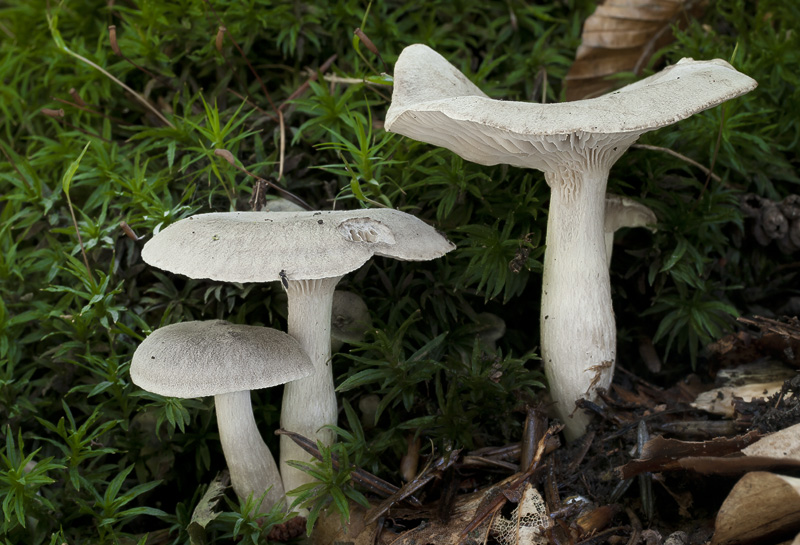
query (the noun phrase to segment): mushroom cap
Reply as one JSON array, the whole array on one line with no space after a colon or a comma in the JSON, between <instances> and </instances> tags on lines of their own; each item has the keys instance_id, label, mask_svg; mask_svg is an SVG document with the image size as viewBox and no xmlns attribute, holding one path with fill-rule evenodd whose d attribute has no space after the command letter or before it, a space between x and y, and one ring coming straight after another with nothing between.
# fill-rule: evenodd
<instances>
[{"instance_id":1,"label":"mushroom cap","mask_svg":"<svg viewBox=\"0 0 800 545\"><path fill-rule=\"evenodd\" d=\"M331 325L331 336L340 341L350 343L363 341L366 331L372 327L371 315L365 301L357 294L342 290L336 290L333 295Z\"/></svg>"},{"instance_id":2,"label":"mushroom cap","mask_svg":"<svg viewBox=\"0 0 800 545\"><path fill-rule=\"evenodd\" d=\"M201 397L226 393L264 388L288 382L311 375L315 368L308 356L295 339L287 334L271 328L236 324L221 320L183 322L166 326L151 333L138 347L133 356L130 371L132 381L145 390L162 395L182 398Z\"/></svg>"},{"instance_id":3,"label":"mushroom cap","mask_svg":"<svg viewBox=\"0 0 800 545\"><path fill-rule=\"evenodd\" d=\"M758 85L755 80L739 72L724 60L696 61L686 58L654 75L600 97L565 103L544 104L495 100L488 97L442 56L425 45L415 43L402 51L395 66L393 97L385 122L386 130L449 149L467 160L486 165L502 164L546 170L548 165L537 160L540 146L532 146L533 142L562 142L574 134L588 139L588 146L596 145L590 135L636 135L671 124L751 90ZM613 145L613 138L598 138L606 145Z\"/></svg>"},{"instance_id":4,"label":"mushroom cap","mask_svg":"<svg viewBox=\"0 0 800 545\"><path fill-rule=\"evenodd\" d=\"M623 227L647 227L652 230L657 222L657 218L654 212L648 207L632 199L618 195L606 194L605 208L604 231L607 233L613 233Z\"/></svg>"},{"instance_id":5,"label":"mushroom cap","mask_svg":"<svg viewBox=\"0 0 800 545\"><path fill-rule=\"evenodd\" d=\"M363 209L351 211L251 212L210 213L197 215L181 220L161 231L146 244L142 252L143 259L152 266L191 277L233 282L268 282L282 279L282 273L288 280L309 280L342 276L360 267L374 255L390 257L406 261L422 261L438 258L456 247L435 229L412 215L392 209Z\"/></svg>"},{"instance_id":6,"label":"mushroom cap","mask_svg":"<svg viewBox=\"0 0 800 545\"><path fill-rule=\"evenodd\" d=\"M476 315L477 329L476 333L484 342L493 343L499 340L505 335L506 329L506 324L504 320L495 314L487 312L483 312Z\"/></svg>"}]
</instances>

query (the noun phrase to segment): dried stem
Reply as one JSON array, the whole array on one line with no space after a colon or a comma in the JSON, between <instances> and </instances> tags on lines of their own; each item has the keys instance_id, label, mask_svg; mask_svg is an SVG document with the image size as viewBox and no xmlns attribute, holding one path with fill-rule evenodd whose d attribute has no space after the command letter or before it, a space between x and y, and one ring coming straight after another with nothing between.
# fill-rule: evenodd
<instances>
[{"instance_id":1,"label":"dried stem","mask_svg":"<svg viewBox=\"0 0 800 545\"><path fill-rule=\"evenodd\" d=\"M644 149L646 150L663 152L671 155L699 169L713 180L717 182L721 181L720 177L716 175L708 168L686 156L668 148L642 144L633 144L631 147L639 149Z\"/></svg>"},{"instance_id":2,"label":"dried stem","mask_svg":"<svg viewBox=\"0 0 800 545\"><path fill-rule=\"evenodd\" d=\"M244 168L236 164L233 154L227 150L223 149L215 149L214 154L224 159L238 170L253 178L266 184L298 204L307 210L315 210L312 206L299 197L272 182L250 172Z\"/></svg>"},{"instance_id":3,"label":"dried stem","mask_svg":"<svg viewBox=\"0 0 800 545\"><path fill-rule=\"evenodd\" d=\"M84 264L92 284L95 284L95 282L92 271L90 267L81 234L68 191L66 191L65 194L72 220L77 236Z\"/></svg>"},{"instance_id":4,"label":"dried stem","mask_svg":"<svg viewBox=\"0 0 800 545\"><path fill-rule=\"evenodd\" d=\"M284 165L285 153L285 128L283 112L278 108L279 124L280 143L279 146L279 167L278 182L283 178Z\"/></svg>"},{"instance_id":5,"label":"dried stem","mask_svg":"<svg viewBox=\"0 0 800 545\"><path fill-rule=\"evenodd\" d=\"M131 124L123 120L106 114L90 107L83 101L79 102L71 102L67 100L53 96L51 96L52 99L63 104L65 104L86 112L101 116L115 123L123 125L131 125ZM74 98L80 98L77 93L71 96ZM74 92L74 89L70 90ZM63 109L59 111L63 111Z\"/></svg>"},{"instance_id":6,"label":"dried stem","mask_svg":"<svg viewBox=\"0 0 800 545\"><path fill-rule=\"evenodd\" d=\"M282 102L278 110L283 110L290 102L303 94L310 86L310 82L318 80L318 74L323 73L328 70L336 59L338 55L332 55L313 73L309 76L308 80L301 85Z\"/></svg>"},{"instance_id":7,"label":"dried stem","mask_svg":"<svg viewBox=\"0 0 800 545\"><path fill-rule=\"evenodd\" d=\"M61 50L100 72L127 91L133 95L135 99L141 103L155 115L160 120L169 127L175 130L175 126L145 98L130 87L103 68L92 61L74 52L67 47L60 36L51 16L48 12L47 17L51 32L55 39L57 45Z\"/></svg>"}]
</instances>

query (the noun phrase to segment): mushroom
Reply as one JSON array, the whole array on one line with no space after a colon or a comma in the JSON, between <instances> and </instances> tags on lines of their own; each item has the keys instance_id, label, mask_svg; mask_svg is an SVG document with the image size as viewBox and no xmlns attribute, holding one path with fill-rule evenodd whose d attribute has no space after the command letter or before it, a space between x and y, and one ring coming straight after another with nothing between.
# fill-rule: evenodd
<instances>
[{"instance_id":1,"label":"mushroom","mask_svg":"<svg viewBox=\"0 0 800 545\"><path fill-rule=\"evenodd\" d=\"M277 466L256 425L251 406L250 390L273 386L309 376L314 370L313 364L295 339L284 333L270 328L235 324L220 320L184 322L166 326L153 332L139 345L133 356L130 371L132 381L145 390L165 396L184 398L214 396L220 439L234 490L243 500L252 494L256 499L267 491L259 512L264 512L285 498L281 477Z\"/></svg>"},{"instance_id":2,"label":"mushroom","mask_svg":"<svg viewBox=\"0 0 800 545\"><path fill-rule=\"evenodd\" d=\"M337 406L330 363L331 346L330 331L334 288L343 275L358 268L375 255L410 261L430 260L442 256L455 246L432 227L413 216L393 209L371 209L351 211L257 212L210 213L192 216L167 227L146 244L142 252L143 259L151 265L191 277L233 282L256 282L281 281L288 297L288 333L297 339L314 364L315 372L309 377L286 384L280 419L283 428L330 445L334 439L333 430L320 428L336 423ZM310 461L310 456L286 436L281 436L281 472L285 489L289 491L312 480L308 475L286 464L287 460Z\"/></svg>"},{"instance_id":3,"label":"mushroom","mask_svg":"<svg viewBox=\"0 0 800 545\"><path fill-rule=\"evenodd\" d=\"M360 342L364 340L366 332L372 327L371 318L367 305L361 297L354 293L342 290L335 290L332 303L331 334L332 352L337 352L344 343Z\"/></svg>"},{"instance_id":4,"label":"mushroom","mask_svg":"<svg viewBox=\"0 0 800 545\"><path fill-rule=\"evenodd\" d=\"M646 227L652 231L656 231L653 225L657 223L657 218L650 208L629 198L616 195L606 194L604 228L607 266L610 267L614 240L614 233L622 227Z\"/></svg>"},{"instance_id":5,"label":"mushroom","mask_svg":"<svg viewBox=\"0 0 800 545\"><path fill-rule=\"evenodd\" d=\"M551 192L544 263L541 320L541 343L545 369L559 416L565 421L567 438L575 438L583 433L589 417L575 413L575 402L581 398L594 399L596 390L610 385L615 358L616 338L603 231L606 183L611 166L641 134L678 121L753 89L757 83L722 60L702 61L684 59L654 75L601 97L559 104L539 104L492 100L440 55L425 45L417 44L404 48L395 66L392 102L385 120L386 130L450 149L465 159L485 165L505 164L542 170Z\"/></svg>"},{"instance_id":6,"label":"mushroom","mask_svg":"<svg viewBox=\"0 0 800 545\"><path fill-rule=\"evenodd\" d=\"M487 312L483 312L476 315L476 320L477 324L476 335L487 352L492 353L496 353L496 342L502 338L505 334L506 328L506 324L504 320L495 314Z\"/></svg>"}]
</instances>

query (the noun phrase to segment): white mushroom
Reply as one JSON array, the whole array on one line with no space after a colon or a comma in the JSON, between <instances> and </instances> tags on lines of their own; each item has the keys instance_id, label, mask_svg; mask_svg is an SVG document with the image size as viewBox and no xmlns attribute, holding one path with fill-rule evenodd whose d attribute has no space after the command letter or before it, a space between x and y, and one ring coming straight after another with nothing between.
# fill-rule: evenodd
<instances>
[{"instance_id":1,"label":"white mushroom","mask_svg":"<svg viewBox=\"0 0 800 545\"><path fill-rule=\"evenodd\" d=\"M166 396L185 398L214 396L220 439L234 490L240 498L246 499L251 493L256 499L269 489L261 506L261 513L269 510L274 504L284 501L284 490L278 468L256 425L251 407L250 390L270 387L308 376L314 371L313 365L297 341L285 333L270 328L233 324L220 320L179 323L163 327L150 334L135 351L130 370L132 381L145 390Z\"/></svg>"},{"instance_id":2,"label":"white mushroom","mask_svg":"<svg viewBox=\"0 0 800 545\"><path fill-rule=\"evenodd\" d=\"M465 159L486 165L504 164L542 170L551 192L544 263L541 320L541 342L545 369L558 413L565 423L568 438L582 435L589 417L575 412L575 401L581 398L593 399L596 389L610 386L616 352L616 333L612 309L604 236L605 191L610 167L642 133L673 123L753 89L757 83L722 60L700 61L685 59L652 76L599 98L558 104L539 104L492 100L443 57L426 46L419 44L405 48L395 66L393 98L385 122L386 130L450 149Z\"/></svg>"},{"instance_id":3,"label":"white mushroom","mask_svg":"<svg viewBox=\"0 0 800 545\"><path fill-rule=\"evenodd\" d=\"M607 194L605 204L604 230L607 266L610 267L614 240L614 233L624 227L646 227L652 231L656 231L653 226L658 222L655 214L650 208L629 198L617 195Z\"/></svg>"},{"instance_id":4,"label":"white mushroom","mask_svg":"<svg viewBox=\"0 0 800 545\"><path fill-rule=\"evenodd\" d=\"M146 244L142 252L145 261L157 267L192 277L234 282L256 282L281 281L288 295L288 333L297 339L314 364L316 372L307 378L289 383L285 388L281 416L281 427L327 444L333 443L334 433L321 427L336 423L337 407L330 363L332 300L335 286L343 275L358 268L374 255L409 261L429 260L442 256L455 247L432 227L411 215L393 209L372 209L351 211L210 213L192 216L167 227ZM310 461L310 456L286 436L281 436L281 472L285 489L289 491L312 480L308 475L287 465L286 460Z\"/></svg>"},{"instance_id":5,"label":"white mushroom","mask_svg":"<svg viewBox=\"0 0 800 545\"><path fill-rule=\"evenodd\" d=\"M332 351L337 352L344 343L360 342L364 340L366 332L372 327L371 317L366 304L360 296L352 292L341 290L335 290L332 303L331 330L331 337Z\"/></svg>"}]
</instances>

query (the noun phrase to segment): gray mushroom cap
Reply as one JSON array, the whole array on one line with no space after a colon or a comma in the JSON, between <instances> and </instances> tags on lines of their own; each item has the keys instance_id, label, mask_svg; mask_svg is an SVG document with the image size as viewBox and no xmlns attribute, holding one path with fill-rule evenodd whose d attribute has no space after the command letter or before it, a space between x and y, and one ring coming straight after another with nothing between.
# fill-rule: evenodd
<instances>
[{"instance_id":1,"label":"gray mushroom cap","mask_svg":"<svg viewBox=\"0 0 800 545\"><path fill-rule=\"evenodd\" d=\"M314 368L309 358L294 338L285 333L271 328L234 324L221 320L181 322L155 330L139 345L133 356L130 371L132 381L145 390L165 396L185 398L200 397L264 388L286 383L310 375Z\"/></svg>"},{"instance_id":2,"label":"gray mushroom cap","mask_svg":"<svg viewBox=\"0 0 800 545\"><path fill-rule=\"evenodd\" d=\"M486 165L502 164L547 170L550 165L542 157L541 142L559 144L574 135L581 136L589 147L594 147L593 135L606 135L601 139L609 143L609 135L639 134L671 124L751 90L758 84L753 79L737 71L724 60L697 61L684 59L658 73L608 94L596 98L565 103L545 104L495 100L488 97L442 56L425 45L416 44L404 48L395 66L392 102L385 120L386 130L449 149L467 160Z\"/></svg>"},{"instance_id":3,"label":"gray mushroom cap","mask_svg":"<svg viewBox=\"0 0 800 545\"><path fill-rule=\"evenodd\" d=\"M289 280L309 280L341 276L358 268L375 255L410 261L433 260L456 247L432 227L412 215L392 209L370 209L350 211L256 212L209 213L192 216L167 227L146 244L142 252L143 259L152 266L191 277L233 282L268 282L282 279L282 274Z\"/></svg>"}]
</instances>

